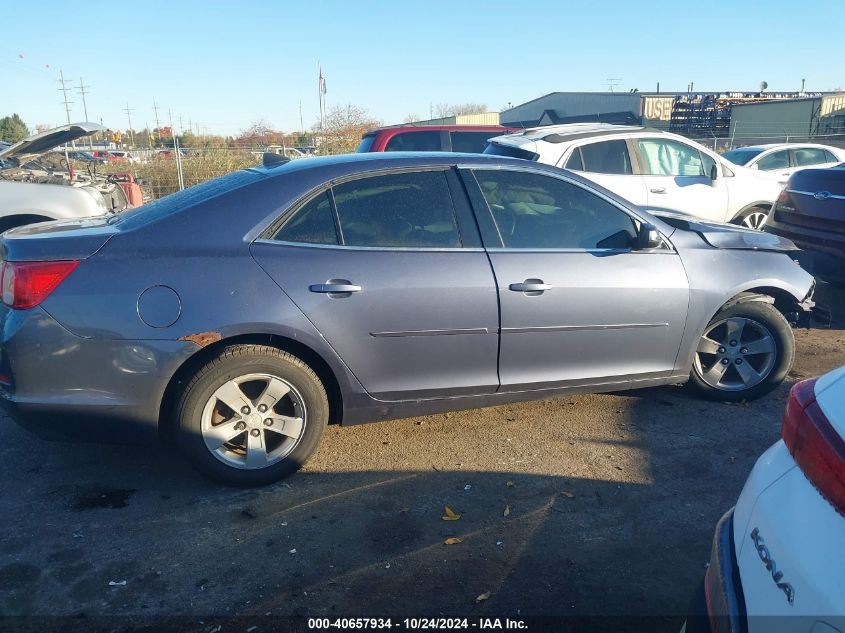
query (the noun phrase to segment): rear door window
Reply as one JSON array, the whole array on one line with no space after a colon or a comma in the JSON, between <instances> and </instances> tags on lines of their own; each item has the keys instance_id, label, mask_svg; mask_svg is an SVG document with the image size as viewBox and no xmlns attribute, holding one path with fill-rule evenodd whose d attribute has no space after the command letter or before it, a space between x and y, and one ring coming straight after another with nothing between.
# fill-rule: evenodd
<instances>
[{"instance_id":1,"label":"rear door window","mask_svg":"<svg viewBox=\"0 0 845 633\"><path fill-rule=\"evenodd\" d=\"M462 243L457 226L455 211L445 173L441 171L426 171L391 174L368 177L337 185L333 191L343 242L347 246L433 248L461 247Z\"/></svg>"},{"instance_id":2,"label":"rear door window","mask_svg":"<svg viewBox=\"0 0 845 633\"><path fill-rule=\"evenodd\" d=\"M810 166L829 162L825 150L818 148L800 148L792 150L796 166Z\"/></svg>"},{"instance_id":3,"label":"rear door window","mask_svg":"<svg viewBox=\"0 0 845 633\"><path fill-rule=\"evenodd\" d=\"M385 147L385 151L441 151L442 147L441 142L441 133L438 131L420 131L418 132L402 132L397 134L390 139Z\"/></svg>"},{"instance_id":4,"label":"rear door window","mask_svg":"<svg viewBox=\"0 0 845 633\"><path fill-rule=\"evenodd\" d=\"M627 143L623 140L609 140L585 145L580 147L584 171L595 173L629 175L633 174Z\"/></svg>"},{"instance_id":5,"label":"rear door window","mask_svg":"<svg viewBox=\"0 0 845 633\"><path fill-rule=\"evenodd\" d=\"M501 134L495 131L453 131L450 133L453 152L472 153L483 153L487 144L487 140Z\"/></svg>"}]
</instances>

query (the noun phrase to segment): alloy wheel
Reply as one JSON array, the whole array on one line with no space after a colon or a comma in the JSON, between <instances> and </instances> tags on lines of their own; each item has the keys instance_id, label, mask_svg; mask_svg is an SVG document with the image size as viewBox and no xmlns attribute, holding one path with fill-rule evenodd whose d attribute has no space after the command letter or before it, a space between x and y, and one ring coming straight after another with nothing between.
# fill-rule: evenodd
<instances>
[{"instance_id":1,"label":"alloy wheel","mask_svg":"<svg viewBox=\"0 0 845 633\"><path fill-rule=\"evenodd\" d=\"M279 377L263 373L245 375L229 380L216 389L204 407L201 422L202 436L207 448L216 458L230 466L242 469L259 469L268 467L280 461L290 454L302 439L307 421L307 413L303 398L294 385Z\"/></svg>"},{"instance_id":2,"label":"alloy wheel","mask_svg":"<svg viewBox=\"0 0 845 633\"><path fill-rule=\"evenodd\" d=\"M761 230L764 226L768 218L768 214L763 211L753 211L741 219L741 224L743 227L757 230Z\"/></svg>"},{"instance_id":3,"label":"alloy wheel","mask_svg":"<svg viewBox=\"0 0 845 633\"><path fill-rule=\"evenodd\" d=\"M731 317L711 325L701 338L695 355L694 369L700 378L708 385L714 388L727 391L740 391L753 388L768 377L775 365L777 354L777 343L771 332L762 324L752 319L743 317Z\"/></svg>"}]
</instances>

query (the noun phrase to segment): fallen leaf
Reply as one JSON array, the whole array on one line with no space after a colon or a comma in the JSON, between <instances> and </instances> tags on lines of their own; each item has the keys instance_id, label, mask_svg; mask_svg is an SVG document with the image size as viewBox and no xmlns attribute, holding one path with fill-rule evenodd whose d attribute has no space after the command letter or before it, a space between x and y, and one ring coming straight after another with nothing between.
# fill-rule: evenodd
<instances>
[{"instance_id":1,"label":"fallen leaf","mask_svg":"<svg viewBox=\"0 0 845 633\"><path fill-rule=\"evenodd\" d=\"M479 603L486 600L490 598L491 595L490 590L479 595L476 599L476 603Z\"/></svg>"},{"instance_id":2,"label":"fallen leaf","mask_svg":"<svg viewBox=\"0 0 845 633\"><path fill-rule=\"evenodd\" d=\"M514 487L515 485L513 481L509 480L506 482L506 486L509 487Z\"/></svg>"},{"instance_id":3,"label":"fallen leaf","mask_svg":"<svg viewBox=\"0 0 845 633\"><path fill-rule=\"evenodd\" d=\"M456 513L448 506L444 506L444 515L442 516L442 520L447 521L456 521L460 519L461 515Z\"/></svg>"},{"instance_id":4,"label":"fallen leaf","mask_svg":"<svg viewBox=\"0 0 845 633\"><path fill-rule=\"evenodd\" d=\"M444 542L445 545L451 545L458 544L462 542L463 542L463 538L457 537L449 537L451 538L447 538Z\"/></svg>"},{"instance_id":5,"label":"fallen leaf","mask_svg":"<svg viewBox=\"0 0 845 633\"><path fill-rule=\"evenodd\" d=\"M561 491L560 494L565 497L568 498L574 498L575 494L569 491Z\"/></svg>"},{"instance_id":6,"label":"fallen leaf","mask_svg":"<svg viewBox=\"0 0 845 633\"><path fill-rule=\"evenodd\" d=\"M509 505L506 505L503 512L503 516L506 517L511 513L511 509Z\"/></svg>"},{"instance_id":7,"label":"fallen leaf","mask_svg":"<svg viewBox=\"0 0 845 633\"><path fill-rule=\"evenodd\" d=\"M118 581L109 581L108 585L113 587L116 586L126 586L127 582L126 580L122 580Z\"/></svg>"}]
</instances>

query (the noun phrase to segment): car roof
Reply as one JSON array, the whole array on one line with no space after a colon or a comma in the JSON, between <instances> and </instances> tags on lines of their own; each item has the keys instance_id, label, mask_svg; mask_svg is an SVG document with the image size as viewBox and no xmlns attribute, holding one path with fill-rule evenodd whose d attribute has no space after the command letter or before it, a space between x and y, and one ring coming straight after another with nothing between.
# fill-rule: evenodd
<instances>
[{"instance_id":1,"label":"car roof","mask_svg":"<svg viewBox=\"0 0 845 633\"><path fill-rule=\"evenodd\" d=\"M771 143L769 144L762 144L746 146L736 148L731 151L744 150L756 150L765 151L770 149L803 147L822 148L830 148L832 147L821 144L811 143Z\"/></svg>"},{"instance_id":2,"label":"car roof","mask_svg":"<svg viewBox=\"0 0 845 633\"><path fill-rule=\"evenodd\" d=\"M387 126L368 131L362 136L370 136L383 133L388 133L392 134L410 132L435 131L489 131L516 130L520 128L510 126L500 125L464 124L466 125L431 125L423 126L407 125Z\"/></svg>"}]
</instances>

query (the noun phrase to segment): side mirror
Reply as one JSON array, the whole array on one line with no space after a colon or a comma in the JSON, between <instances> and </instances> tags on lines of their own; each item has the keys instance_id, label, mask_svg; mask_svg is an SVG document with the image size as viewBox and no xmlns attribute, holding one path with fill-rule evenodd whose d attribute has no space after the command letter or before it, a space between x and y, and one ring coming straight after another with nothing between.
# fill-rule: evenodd
<instances>
[{"instance_id":1,"label":"side mirror","mask_svg":"<svg viewBox=\"0 0 845 633\"><path fill-rule=\"evenodd\" d=\"M655 226L651 224L644 223L640 225L637 236L635 250L649 250L661 247L663 243L659 232Z\"/></svg>"},{"instance_id":2,"label":"side mirror","mask_svg":"<svg viewBox=\"0 0 845 633\"><path fill-rule=\"evenodd\" d=\"M711 165L709 177L710 177L711 181L713 181L717 180L718 176L718 166L714 163L715 164Z\"/></svg>"}]
</instances>

